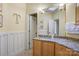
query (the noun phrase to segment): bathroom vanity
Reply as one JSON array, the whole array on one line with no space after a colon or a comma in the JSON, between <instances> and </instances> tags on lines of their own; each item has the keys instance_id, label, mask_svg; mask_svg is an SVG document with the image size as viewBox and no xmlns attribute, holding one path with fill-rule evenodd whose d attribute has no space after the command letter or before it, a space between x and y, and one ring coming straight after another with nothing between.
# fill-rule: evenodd
<instances>
[{"instance_id":1,"label":"bathroom vanity","mask_svg":"<svg viewBox=\"0 0 79 59\"><path fill-rule=\"evenodd\" d=\"M48 39L44 38L37 38L39 37L33 39L33 56L79 56L79 40L75 39L77 40L73 40L73 38L69 39L70 38L62 38L64 37L60 38L61 37L57 38L46 38Z\"/></svg>"}]
</instances>

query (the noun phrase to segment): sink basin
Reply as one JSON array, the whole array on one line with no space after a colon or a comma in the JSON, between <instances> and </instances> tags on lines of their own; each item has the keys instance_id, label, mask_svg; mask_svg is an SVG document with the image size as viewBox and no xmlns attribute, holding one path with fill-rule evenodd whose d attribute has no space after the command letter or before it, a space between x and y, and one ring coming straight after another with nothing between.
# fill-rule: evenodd
<instances>
[{"instance_id":1,"label":"sink basin","mask_svg":"<svg viewBox=\"0 0 79 59\"><path fill-rule=\"evenodd\" d=\"M46 35L39 35L39 38L50 39L52 38L52 36Z\"/></svg>"}]
</instances>

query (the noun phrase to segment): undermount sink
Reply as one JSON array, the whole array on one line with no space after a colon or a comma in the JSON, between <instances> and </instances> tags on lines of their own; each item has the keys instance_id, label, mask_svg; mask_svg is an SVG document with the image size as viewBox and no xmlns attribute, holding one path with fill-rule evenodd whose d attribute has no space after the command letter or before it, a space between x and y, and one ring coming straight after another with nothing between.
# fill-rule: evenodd
<instances>
[{"instance_id":1,"label":"undermount sink","mask_svg":"<svg viewBox=\"0 0 79 59\"><path fill-rule=\"evenodd\" d=\"M40 38L48 39L52 38L52 36L46 35L39 35Z\"/></svg>"}]
</instances>

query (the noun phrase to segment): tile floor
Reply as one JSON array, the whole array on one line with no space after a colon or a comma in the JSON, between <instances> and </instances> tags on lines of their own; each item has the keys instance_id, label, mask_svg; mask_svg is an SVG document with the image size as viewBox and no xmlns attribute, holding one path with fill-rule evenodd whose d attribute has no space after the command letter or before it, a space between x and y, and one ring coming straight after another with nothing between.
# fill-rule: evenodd
<instances>
[{"instance_id":1,"label":"tile floor","mask_svg":"<svg viewBox=\"0 0 79 59\"><path fill-rule=\"evenodd\" d=\"M32 56L32 49L28 50L26 50L21 52L16 55L17 56Z\"/></svg>"}]
</instances>

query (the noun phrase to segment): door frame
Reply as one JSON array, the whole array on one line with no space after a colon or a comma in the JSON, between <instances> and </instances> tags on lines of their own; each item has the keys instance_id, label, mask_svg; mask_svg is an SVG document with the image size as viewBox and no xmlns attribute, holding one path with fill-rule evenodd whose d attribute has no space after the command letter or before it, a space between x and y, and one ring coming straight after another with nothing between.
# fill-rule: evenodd
<instances>
[{"instance_id":1,"label":"door frame","mask_svg":"<svg viewBox=\"0 0 79 59\"><path fill-rule=\"evenodd\" d=\"M30 36L31 38L30 33L30 16L36 15L37 18L37 13L32 13L30 14L29 15L29 35L28 33L29 37L29 41L28 43L29 47L29 50L31 48L30 45ZM38 20L36 18L36 22L38 25ZM37 30L37 26L36 25L36 30ZM37 37L37 34L36 35ZM37 31L36 31L36 32L37 32Z\"/></svg>"}]
</instances>

